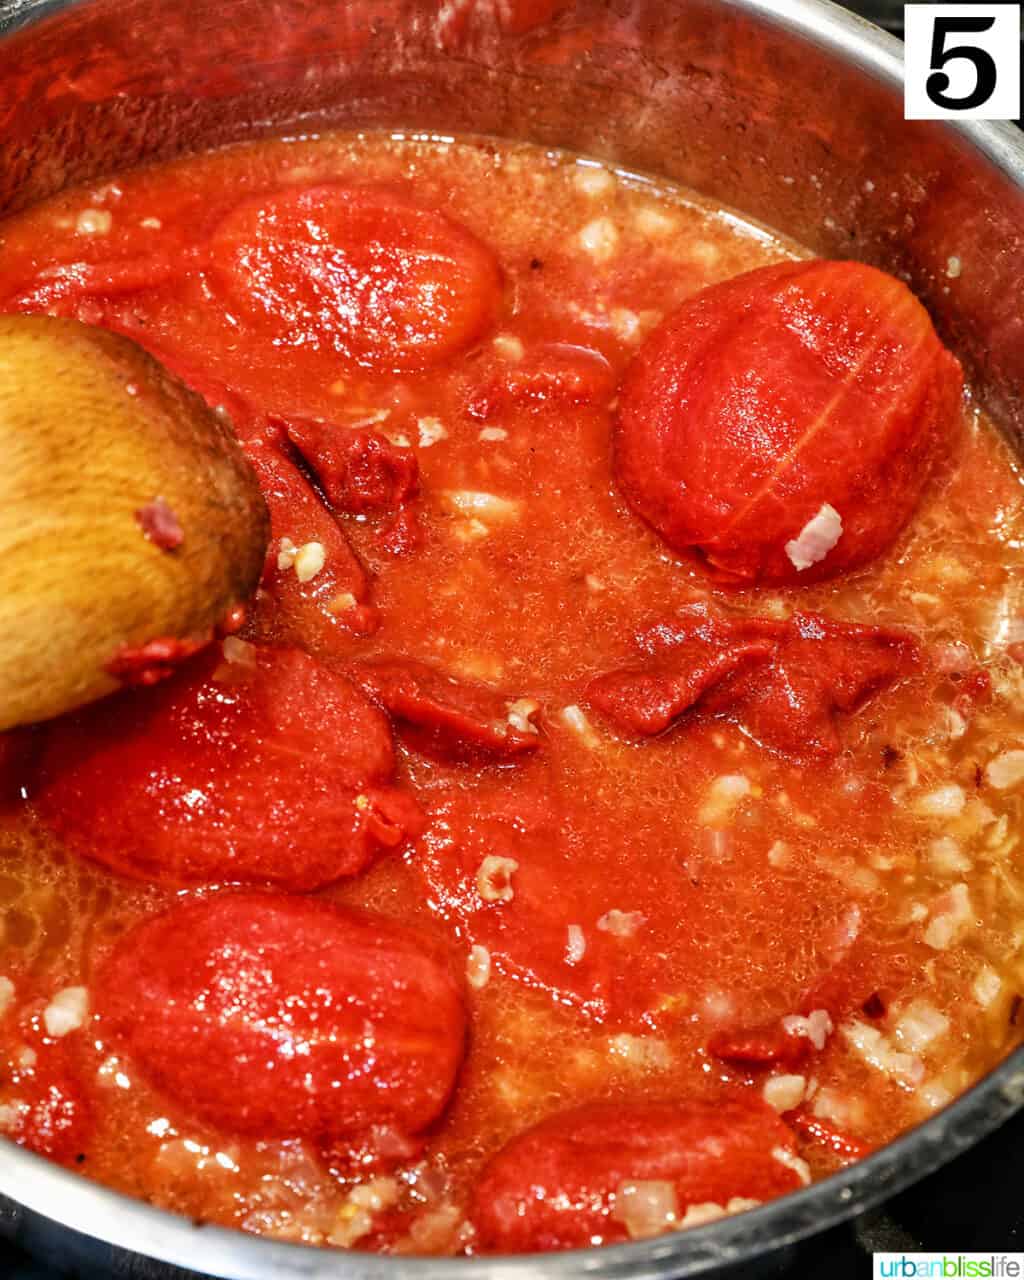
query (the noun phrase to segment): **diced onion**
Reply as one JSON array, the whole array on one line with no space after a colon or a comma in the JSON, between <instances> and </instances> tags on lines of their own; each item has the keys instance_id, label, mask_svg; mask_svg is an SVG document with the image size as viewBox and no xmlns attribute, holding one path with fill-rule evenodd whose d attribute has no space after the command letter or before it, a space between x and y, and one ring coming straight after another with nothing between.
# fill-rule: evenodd
<instances>
[{"instance_id":1,"label":"diced onion","mask_svg":"<svg viewBox=\"0 0 1024 1280\"><path fill-rule=\"evenodd\" d=\"M729 819L739 804L751 794L752 788L748 778L741 774L731 774L718 776L711 785L698 815L699 822L706 826L713 827L721 825Z\"/></svg>"},{"instance_id":2,"label":"diced onion","mask_svg":"<svg viewBox=\"0 0 1024 1280\"><path fill-rule=\"evenodd\" d=\"M910 1002L898 1017L893 1030L894 1037L901 1047L917 1055L947 1033L950 1025L949 1019L929 1001L922 999L917 999Z\"/></svg>"},{"instance_id":3,"label":"diced onion","mask_svg":"<svg viewBox=\"0 0 1024 1280\"><path fill-rule=\"evenodd\" d=\"M986 778L990 785L1000 791L1018 787L1024 780L1024 749L1014 749L1006 751L990 760L986 768Z\"/></svg>"},{"instance_id":4,"label":"diced onion","mask_svg":"<svg viewBox=\"0 0 1024 1280\"><path fill-rule=\"evenodd\" d=\"M82 1026L88 1014L89 1006L88 990L83 986L72 986L57 992L43 1012L43 1022L47 1035L54 1038L61 1038Z\"/></svg>"},{"instance_id":5,"label":"diced onion","mask_svg":"<svg viewBox=\"0 0 1024 1280\"><path fill-rule=\"evenodd\" d=\"M477 874L477 885L481 898L487 902L506 902L514 899L514 888L512 884L512 878L519 865L515 859L494 855L489 855L483 859Z\"/></svg>"},{"instance_id":6,"label":"diced onion","mask_svg":"<svg viewBox=\"0 0 1024 1280\"><path fill-rule=\"evenodd\" d=\"M537 735L539 731L536 725L532 723L532 718L540 709L540 703L532 699L522 698L507 704L507 722L511 727L519 732Z\"/></svg>"},{"instance_id":7,"label":"diced onion","mask_svg":"<svg viewBox=\"0 0 1024 1280\"><path fill-rule=\"evenodd\" d=\"M924 943L936 950L946 950L961 938L973 921L973 910L967 885L960 881L933 903L931 918L923 934Z\"/></svg>"},{"instance_id":8,"label":"diced onion","mask_svg":"<svg viewBox=\"0 0 1024 1280\"><path fill-rule=\"evenodd\" d=\"M579 736L584 745L593 750L600 746L600 738L582 709L577 704L570 704L562 709L560 717L564 725Z\"/></svg>"},{"instance_id":9,"label":"diced onion","mask_svg":"<svg viewBox=\"0 0 1024 1280\"><path fill-rule=\"evenodd\" d=\"M978 972L972 986L973 994L979 1005L985 1008L990 1007L998 999L1003 985L1002 980L997 972L986 964Z\"/></svg>"},{"instance_id":10,"label":"diced onion","mask_svg":"<svg viewBox=\"0 0 1024 1280\"><path fill-rule=\"evenodd\" d=\"M595 263L602 264L608 262L616 253L619 242L619 234L615 224L609 217L599 217L586 224L578 234L578 244L592 259Z\"/></svg>"},{"instance_id":11,"label":"diced onion","mask_svg":"<svg viewBox=\"0 0 1024 1280\"><path fill-rule=\"evenodd\" d=\"M689 1229L704 1225L728 1216L758 1207L763 1201L744 1197L733 1197L724 1206L713 1201L689 1205L679 1225L683 1229Z\"/></svg>"},{"instance_id":12,"label":"diced onion","mask_svg":"<svg viewBox=\"0 0 1024 1280\"><path fill-rule=\"evenodd\" d=\"M640 912L628 912L613 908L600 917L596 923L597 929L619 937L632 937L645 922L647 918Z\"/></svg>"},{"instance_id":13,"label":"diced onion","mask_svg":"<svg viewBox=\"0 0 1024 1280\"><path fill-rule=\"evenodd\" d=\"M922 816L934 818L951 818L959 816L963 812L967 797L962 787L953 782L936 788L917 798L913 805L915 812Z\"/></svg>"},{"instance_id":14,"label":"diced onion","mask_svg":"<svg viewBox=\"0 0 1024 1280\"><path fill-rule=\"evenodd\" d=\"M469 985L476 990L482 989L489 981L491 970L491 956L489 951L486 947L477 944L471 947L467 961L466 977Z\"/></svg>"},{"instance_id":15,"label":"diced onion","mask_svg":"<svg viewBox=\"0 0 1024 1280\"><path fill-rule=\"evenodd\" d=\"M582 961L586 952L586 941L582 928L577 924L569 924L567 930L566 962L571 965L576 965Z\"/></svg>"},{"instance_id":16,"label":"diced onion","mask_svg":"<svg viewBox=\"0 0 1024 1280\"><path fill-rule=\"evenodd\" d=\"M905 1084L915 1086L921 1083L924 1075L924 1067L920 1060L908 1053L895 1050L886 1036L876 1028L855 1019L841 1027L843 1036L861 1059L872 1068Z\"/></svg>"},{"instance_id":17,"label":"diced onion","mask_svg":"<svg viewBox=\"0 0 1024 1280\"><path fill-rule=\"evenodd\" d=\"M928 859L931 866L937 871L948 874L960 874L970 871L973 862L963 853L958 841L950 837L939 837L931 842L928 848Z\"/></svg>"},{"instance_id":18,"label":"diced onion","mask_svg":"<svg viewBox=\"0 0 1024 1280\"><path fill-rule=\"evenodd\" d=\"M823 504L815 516L803 527L797 538L785 543L786 554L798 572L802 572L824 559L839 541L843 531L842 521L838 512L829 504Z\"/></svg>"},{"instance_id":19,"label":"diced onion","mask_svg":"<svg viewBox=\"0 0 1024 1280\"><path fill-rule=\"evenodd\" d=\"M675 1227L679 1221L679 1204L674 1184L666 1180L646 1180L621 1183L617 1188L612 1216L624 1225L631 1239L644 1239L658 1236Z\"/></svg>"},{"instance_id":20,"label":"diced onion","mask_svg":"<svg viewBox=\"0 0 1024 1280\"><path fill-rule=\"evenodd\" d=\"M428 416L419 418L416 422L418 433L418 442L421 448L431 447L448 436L447 430L439 418Z\"/></svg>"},{"instance_id":21,"label":"diced onion","mask_svg":"<svg viewBox=\"0 0 1024 1280\"><path fill-rule=\"evenodd\" d=\"M765 1083L762 1089L762 1095L766 1103L780 1114L794 1109L804 1100L807 1084L806 1077L798 1074L788 1074L770 1077Z\"/></svg>"},{"instance_id":22,"label":"diced onion","mask_svg":"<svg viewBox=\"0 0 1024 1280\"><path fill-rule=\"evenodd\" d=\"M780 1164L795 1173L805 1186L811 1183L811 1175L808 1163L787 1148L779 1146L774 1148L771 1153L773 1158Z\"/></svg>"},{"instance_id":23,"label":"diced onion","mask_svg":"<svg viewBox=\"0 0 1024 1280\"><path fill-rule=\"evenodd\" d=\"M464 516L480 520L486 524L505 523L519 519L523 505L520 501L509 499L486 491L468 490L443 490L440 495L442 500L449 509Z\"/></svg>"},{"instance_id":24,"label":"diced onion","mask_svg":"<svg viewBox=\"0 0 1024 1280\"><path fill-rule=\"evenodd\" d=\"M299 582L303 583L313 580L322 570L326 561L326 550L322 543L315 541L311 541L298 548L295 554L293 565L295 575Z\"/></svg>"},{"instance_id":25,"label":"diced onion","mask_svg":"<svg viewBox=\"0 0 1024 1280\"><path fill-rule=\"evenodd\" d=\"M833 1029L832 1019L825 1009L813 1010L807 1017L796 1015L787 1015L781 1019L781 1025L787 1035L804 1037L808 1039L817 1051L821 1051Z\"/></svg>"},{"instance_id":26,"label":"diced onion","mask_svg":"<svg viewBox=\"0 0 1024 1280\"><path fill-rule=\"evenodd\" d=\"M608 1042L609 1050L613 1057L622 1060L630 1066L639 1069L665 1070L671 1066L673 1060L671 1050L665 1041L649 1036L636 1036L626 1033L620 1033L609 1038Z\"/></svg>"}]
</instances>

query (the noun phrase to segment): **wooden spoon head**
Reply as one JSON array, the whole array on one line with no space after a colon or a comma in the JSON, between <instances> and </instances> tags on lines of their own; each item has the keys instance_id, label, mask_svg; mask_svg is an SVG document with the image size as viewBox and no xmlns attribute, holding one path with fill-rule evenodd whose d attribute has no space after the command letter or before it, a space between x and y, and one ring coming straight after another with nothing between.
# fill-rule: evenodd
<instances>
[{"instance_id":1,"label":"wooden spoon head","mask_svg":"<svg viewBox=\"0 0 1024 1280\"><path fill-rule=\"evenodd\" d=\"M0 316L0 698L0 730L51 717L114 691L121 682L109 670L125 652L162 638L190 643L205 640L235 604L249 598L259 581L269 535L269 521L259 486L228 424L131 340L77 322L46 317Z\"/></svg>"}]
</instances>

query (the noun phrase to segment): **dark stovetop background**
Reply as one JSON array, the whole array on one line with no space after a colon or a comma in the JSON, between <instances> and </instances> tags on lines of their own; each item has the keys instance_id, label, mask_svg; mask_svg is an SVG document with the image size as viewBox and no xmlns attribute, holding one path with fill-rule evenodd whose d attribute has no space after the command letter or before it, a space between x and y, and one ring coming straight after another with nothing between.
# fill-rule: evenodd
<instances>
[{"instance_id":1,"label":"dark stovetop background","mask_svg":"<svg viewBox=\"0 0 1024 1280\"><path fill-rule=\"evenodd\" d=\"M860 1280L871 1275L871 1251L923 1250L940 1252L995 1251L1024 1251L1024 1112L955 1162L878 1210L848 1225L830 1231L803 1248L780 1272L780 1280L800 1280L825 1275L831 1280ZM69 1273L34 1262L15 1247L0 1241L0 1280L65 1280ZM844 5L901 36L903 5L889 0L852 0ZM72 1280L115 1280L111 1275L77 1273Z\"/></svg>"}]
</instances>

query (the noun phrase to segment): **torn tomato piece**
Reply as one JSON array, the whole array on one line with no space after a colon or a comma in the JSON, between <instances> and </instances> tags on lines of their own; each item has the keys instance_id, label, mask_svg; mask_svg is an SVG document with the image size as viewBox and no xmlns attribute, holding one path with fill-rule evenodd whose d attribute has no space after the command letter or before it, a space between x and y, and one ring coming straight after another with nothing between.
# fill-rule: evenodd
<instances>
[{"instance_id":1,"label":"torn tomato piece","mask_svg":"<svg viewBox=\"0 0 1024 1280\"><path fill-rule=\"evenodd\" d=\"M813 260L760 268L701 291L656 329L633 360L621 388L615 442L615 476L628 503L675 551L693 553L716 579L736 585L813 582L860 567L885 552L908 522L926 485L934 460L957 420L962 390L961 366L939 341L926 311L902 281L861 263Z\"/></svg>"},{"instance_id":2,"label":"torn tomato piece","mask_svg":"<svg viewBox=\"0 0 1024 1280\"><path fill-rule=\"evenodd\" d=\"M545 1251L615 1243L656 1235L688 1225L687 1210L696 1210L690 1220L703 1221L767 1201L807 1184L811 1178L797 1151L793 1133L765 1103L749 1099L708 1102L594 1104L558 1114L513 1139L486 1167L473 1194L471 1214L482 1248L489 1252Z\"/></svg>"},{"instance_id":3,"label":"torn tomato piece","mask_svg":"<svg viewBox=\"0 0 1024 1280\"><path fill-rule=\"evenodd\" d=\"M495 255L466 228L439 211L419 207L398 190L328 184L293 188L246 198L222 220L211 241L211 277L243 318L249 331L287 354L287 358L316 368L337 360L394 371L428 368L468 348L491 327L501 302L502 278Z\"/></svg>"},{"instance_id":4,"label":"torn tomato piece","mask_svg":"<svg viewBox=\"0 0 1024 1280\"><path fill-rule=\"evenodd\" d=\"M827 759L838 754L841 744L837 723L882 690L914 671L918 656L917 643L906 632L832 621L818 615L796 614L786 621L749 617L720 617L699 604L681 612L680 619L652 628L638 637L637 646L648 659L642 667L624 669L595 678L586 691L591 703L621 731L646 735L658 734L684 716L722 716L738 722L766 746L793 760Z\"/></svg>"},{"instance_id":5,"label":"torn tomato piece","mask_svg":"<svg viewBox=\"0 0 1024 1280\"><path fill-rule=\"evenodd\" d=\"M199 657L168 680L150 689L128 691L49 726L33 799L43 820L77 851L124 875L166 884L223 881L275 883L297 891L312 889L359 872L380 854L420 831L423 822L416 802L393 784L395 760L388 721L351 682L298 650L252 648L244 661L223 661L218 651Z\"/></svg>"},{"instance_id":6,"label":"torn tomato piece","mask_svg":"<svg viewBox=\"0 0 1024 1280\"><path fill-rule=\"evenodd\" d=\"M712 691L707 707L713 712L721 710L740 720L755 738L792 759L833 758L842 747L837 725L841 716L853 713L876 694L912 672L917 660L917 643L905 632L831 621L816 615L797 614L790 620L770 668L770 678L762 681L757 671L741 672L732 687Z\"/></svg>"},{"instance_id":7,"label":"torn tomato piece","mask_svg":"<svg viewBox=\"0 0 1024 1280\"><path fill-rule=\"evenodd\" d=\"M245 444L245 451L257 474L270 513L271 533L262 586L274 595L284 616L301 634L310 631L326 641L337 628L363 635L372 633L380 623L377 612L370 603L370 580L339 525L299 470L273 439L256 437ZM305 547L306 557L299 559Z\"/></svg>"},{"instance_id":8,"label":"torn tomato piece","mask_svg":"<svg viewBox=\"0 0 1024 1280\"><path fill-rule=\"evenodd\" d=\"M435 757L452 760L509 762L536 749L540 741L529 717L519 717L519 726L512 722L515 701L485 686L463 682L423 663L407 660L379 660L355 665L350 669L353 680L391 715L399 731L414 749Z\"/></svg>"},{"instance_id":9,"label":"torn tomato piece","mask_svg":"<svg viewBox=\"0 0 1024 1280\"><path fill-rule=\"evenodd\" d=\"M391 519L379 531L378 540L385 550L394 555L408 554L422 546L422 529L412 504L419 491L419 472L417 459L411 449L397 446L378 433L364 430L352 431L317 422L291 421L286 426L287 434L315 475L331 506L337 512L365 516L391 515Z\"/></svg>"},{"instance_id":10,"label":"torn tomato piece","mask_svg":"<svg viewBox=\"0 0 1024 1280\"><path fill-rule=\"evenodd\" d=\"M158 1088L201 1119L227 1131L263 1138L305 1137L324 1144L385 1126L413 1135L436 1119L446 1105L465 1051L465 1014L462 989L445 958L412 931L385 919L313 899L276 894L222 893L173 908L142 923L121 938L96 979L96 1008L103 1035Z\"/></svg>"},{"instance_id":11,"label":"torn tomato piece","mask_svg":"<svg viewBox=\"0 0 1024 1280\"><path fill-rule=\"evenodd\" d=\"M520 361L502 364L489 380L472 395L468 405L469 415L483 422L495 416L509 405L540 408L551 406L595 405L609 401L615 389L615 376L611 365L601 353L589 348L563 343L548 343L530 348Z\"/></svg>"},{"instance_id":12,"label":"torn tomato piece","mask_svg":"<svg viewBox=\"0 0 1024 1280\"><path fill-rule=\"evenodd\" d=\"M597 678L588 686L587 697L617 728L643 736L654 736L664 731L712 690L746 667L756 667L770 662L776 647L769 639L742 641L719 648L700 637L681 638L680 648L688 650L688 655L678 654L679 660L655 669L624 669Z\"/></svg>"},{"instance_id":13,"label":"torn tomato piece","mask_svg":"<svg viewBox=\"0 0 1024 1280\"><path fill-rule=\"evenodd\" d=\"M378 433L367 430L351 430L317 422L289 421L286 425L287 434L315 474L331 506L336 510L350 514L371 515L392 512L417 495L419 486L418 463L413 450L395 445Z\"/></svg>"},{"instance_id":14,"label":"torn tomato piece","mask_svg":"<svg viewBox=\"0 0 1024 1280\"><path fill-rule=\"evenodd\" d=\"M773 1065L783 1065L794 1068L805 1062L814 1047L810 1038L787 1029L783 1019L751 1027L717 1032L708 1040L707 1051L712 1057L743 1067L757 1067Z\"/></svg>"}]
</instances>

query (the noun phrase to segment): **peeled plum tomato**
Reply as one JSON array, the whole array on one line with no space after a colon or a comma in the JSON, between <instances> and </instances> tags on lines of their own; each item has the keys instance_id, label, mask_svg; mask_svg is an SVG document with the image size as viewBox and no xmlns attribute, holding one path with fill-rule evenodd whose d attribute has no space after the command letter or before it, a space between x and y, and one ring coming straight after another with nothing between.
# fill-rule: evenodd
<instances>
[{"instance_id":1,"label":"peeled plum tomato","mask_svg":"<svg viewBox=\"0 0 1024 1280\"><path fill-rule=\"evenodd\" d=\"M752 617L718 617L701 604L682 611L678 619L654 627L637 637L637 646L647 661L640 667L621 669L596 678L587 689L590 702L621 730L648 736L660 733L686 714L722 716L738 721L761 743L796 761L830 758L841 750L836 717L855 711L874 695L914 670L918 645L907 632L831 621L819 615L797 614L785 621Z\"/></svg>"},{"instance_id":2,"label":"peeled plum tomato","mask_svg":"<svg viewBox=\"0 0 1024 1280\"><path fill-rule=\"evenodd\" d=\"M395 518L379 534L384 548L395 554L405 554L421 545L422 535L411 505L419 490L419 471L417 458L411 449L398 447L378 433L362 430L355 431L312 421L291 421L286 426L288 437L313 471L331 506L336 511L365 516L390 515Z\"/></svg>"},{"instance_id":3,"label":"peeled plum tomato","mask_svg":"<svg viewBox=\"0 0 1024 1280\"><path fill-rule=\"evenodd\" d=\"M81 853L125 875L163 883L225 881L274 883L296 891L312 889L361 871L377 854L419 831L422 817L415 801L392 784L395 762L390 730L385 718L348 679L295 649L254 649L250 660L223 662L217 652L199 657L166 682L145 690L132 690L53 724L47 734L35 801L44 820Z\"/></svg>"},{"instance_id":4,"label":"peeled plum tomato","mask_svg":"<svg viewBox=\"0 0 1024 1280\"><path fill-rule=\"evenodd\" d=\"M408 743L421 753L444 760L509 762L536 749L540 741L536 729L517 728L508 718L515 701L486 686L464 683L421 662L398 659L363 662L351 668L352 680L387 711Z\"/></svg>"},{"instance_id":5,"label":"peeled plum tomato","mask_svg":"<svg viewBox=\"0 0 1024 1280\"><path fill-rule=\"evenodd\" d=\"M909 520L928 478L931 462L956 415L962 389L961 367L936 336L927 313L902 282L860 263L812 261L760 268L704 290L657 328L633 361L622 384L615 442L615 473L626 500L676 552L695 551L715 577L733 585L807 583L863 566L887 549ZM843 530L826 526L816 546L789 547L826 505L837 511Z\"/></svg>"},{"instance_id":6,"label":"peeled plum tomato","mask_svg":"<svg viewBox=\"0 0 1024 1280\"><path fill-rule=\"evenodd\" d=\"M679 1225L691 1205L726 1207L735 1198L762 1203L805 1184L793 1134L771 1109L758 1100L744 1099L707 1103L689 1102L624 1105L594 1104L557 1115L512 1140L489 1164L476 1187L471 1215L483 1247L489 1251L538 1251L623 1242L638 1235L655 1235ZM641 1200L652 1193L658 1196L659 1216L644 1215Z\"/></svg>"},{"instance_id":7,"label":"peeled plum tomato","mask_svg":"<svg viewBox=\"0 0 1024 1280\"><path fill-rule=\"evenodd\" d=\"M122 1049L153 1084L203 1120L231 1132L265 1138L304 1136L325 1143L381 1125L413 1134L434 1121L447 1104L465 1049L465 1014L461 989L446 963L408 929L378 917L315 900L275 894L221 893L148 919L122 938L96 980L99 1031Z\"/></svg>"},{"instance_id":8,"label":"peeled plum tomato","mask_svg":"<svg viewBox=\"0 0 1024 1280\"><path fill-rule=\"evenodd\" d=\"M280 616L307 641L314 635L326 643L338 629L363 635L374 632L380 622L376 610L370 603L370 581L340 526L273 435L250 439L243 448L256 473L270 514L271 532L262 584L278 604ZM310 548L306 556L323 554L323 563L309 576L298 553L304 547Z\"/></svg>"},{"instance_id":9,"label":"peeled plum tomato","mask_svg":"<svg viewBox=\"0 0 1024 1280\"><path fill-rule=\"evenodd\" d=\"M341 358L352 363L396 372L433 366L469 347L491 327L501 302L502 281L495 255L468 230L438 211L418 207L397 190L328 184L263 195L245 200L224 218L211 240L211 277L244 315L249 326L293 359L318 359L326 368Z\"/></svg>"}]
</instances>

